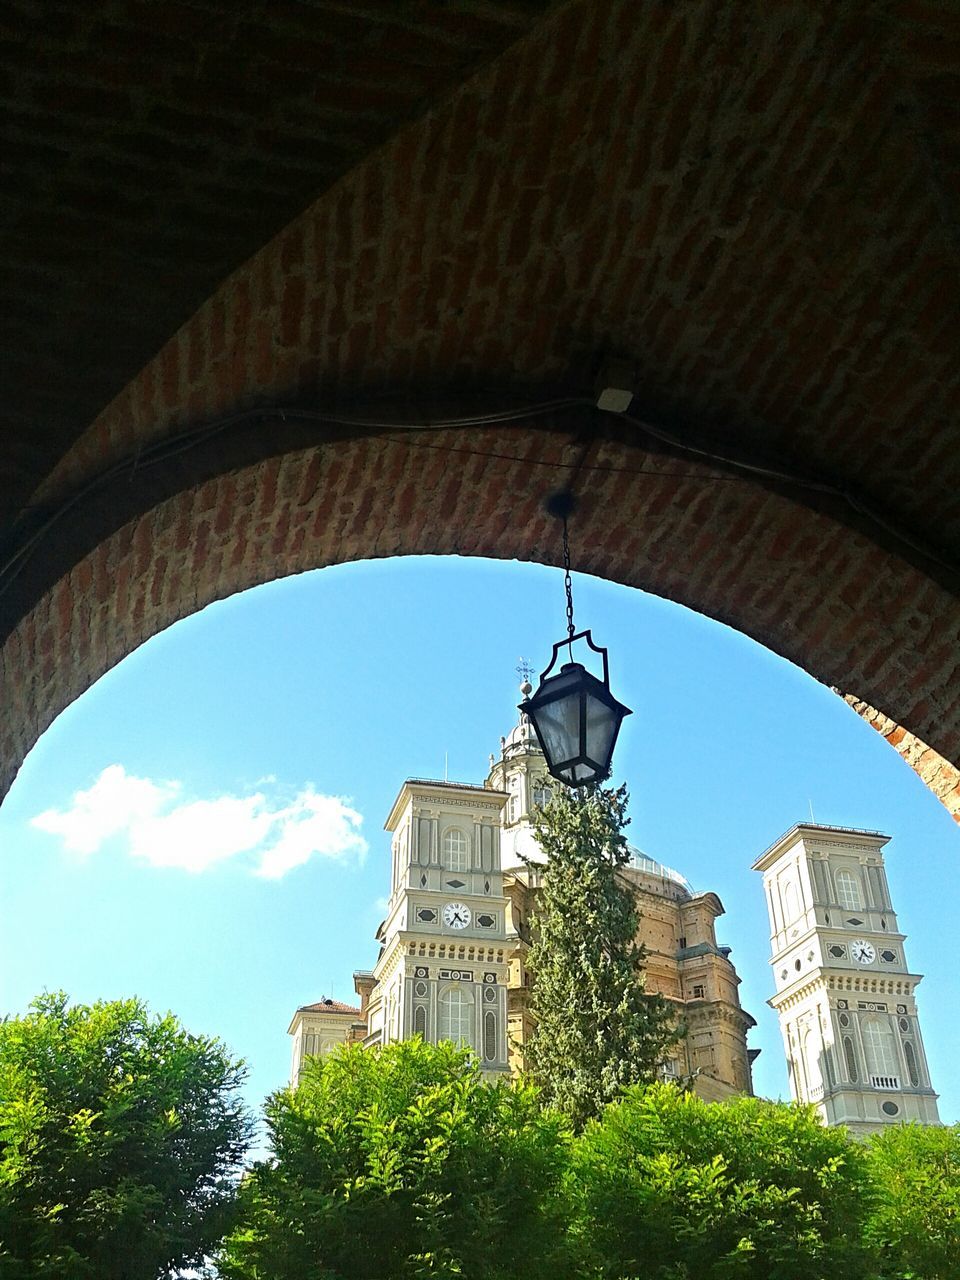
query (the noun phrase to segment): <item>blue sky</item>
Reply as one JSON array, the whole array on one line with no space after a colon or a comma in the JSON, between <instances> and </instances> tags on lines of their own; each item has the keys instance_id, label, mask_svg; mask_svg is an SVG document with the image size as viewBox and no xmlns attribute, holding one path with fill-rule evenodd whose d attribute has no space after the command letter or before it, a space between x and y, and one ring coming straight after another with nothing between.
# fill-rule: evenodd
<instances>
[{"instance_id":1,"label":"blue sky","mask_svg":"<svg viewBox=\"0 0 960 1280\"><path fill-rule=\"evenodd\" d=\"M64 712L33 750L0 811L0 1012L18 1013L42 989L63 987L78 1001L139 994L156 1010L173 1009L191 1029L222 1036L251 1065L250 1102L286 1081L290 1053L286 1027L296 1006L326 994L352 1001L352 971L373 965L375 932L388 886L389 845L381 825L405 776L483 781L489 754L516 720L518 659L528 657L539 672L564 629L562 574L540 566L449 558L360 562L281 580L210 607L149 641ZM955 1077L960 977L946 922L960 909L960 831L906 765L826 687L739 634L678 606L627 588L575 575L576 621L610 649L613 691L636 713L624 722L614 773L632 789L630 841L723 899L718 939L732 946L744 1005L757 1019L755 1089L768 1097L788 1095L777 1019L765 1002L772 992L766 911L753 859L793 823L810 819L885 831L888 876L912 967L926 976L919 990L921 1024L944 1121L960 1121L960 1082Z\"/></svg>"}]
</instances>

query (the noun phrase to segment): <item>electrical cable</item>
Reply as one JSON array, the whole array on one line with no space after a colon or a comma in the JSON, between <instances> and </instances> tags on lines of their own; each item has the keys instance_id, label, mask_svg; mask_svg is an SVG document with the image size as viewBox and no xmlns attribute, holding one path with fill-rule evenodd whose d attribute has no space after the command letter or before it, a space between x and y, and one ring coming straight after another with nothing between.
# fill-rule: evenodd
<instances>
[{"instance_id":1,"label":"electrical cable","mask_svg":"<svg viewBox=\"0 0 960 1280\"><path fill-rule=\"evenodd\" d=\"M953 574L960 574L960 568L910 536L858 496L842 486L693 443L663 427L629 413L599 410L595 400L586 396L566 396L492 412L437 419L419 418L411 423L336 414L302 408L268 407L241 411L166 438L143 448L93 477L53 510L0 566L0 597L7 591L36 546L61 519L85 499L114 480L163 464L238 425L273 419L286 423L338 427L374 433L440 431L513 424L576 408L606 413L678 452L722 466L748 477L758 477L839 500L901 544ZM576 464L551 463L476 450L462 450L452 446L431 446L423 442L404 441L456 452L536 464L621 474L644 474L679 477L682 473L584 465L585 451ZM690 474L682 478L708 480L740 478Z\"/></svg>"},{"instance_id":2,"label":"electrical cable","mask_svg":"<svg viewBox=\"0 0 960 1280\"><path fill-rule=\"evenodd\" d=\"M845 487L794 473L712 451L683 440L662 428L653 425L624 411L615 415L654 438L684 452L752 474L842 500L860 515L884 531L896 541L955 575L960 573L960 566L943 558L931 548L915 540L904 530L886 519L882 514Z\"/></svg>"},{"instance_id":3,"label":"electrical cable","mask_svg":"<svg viewBox=\"0 0 960 1280\"><path fill-rule=\"evenodd\" d=\"M704 458L714 463L720 463L751 474L837 496L845 496L840 488L827 482L816 481L788 472L695 445L645 420L625 412L614 415L661 442L687 453Z\"/></svg>"},{"instance_id":4,"label":"electrical cable","mask_svg":"<svg viewBox=\"0 0 960 1280\"><path fill-rule=\"evenodd\" d=\"M446 444L435 444L428 441L386 436L384 439L407 448L419 448L471 457L476 457L522 464L529 467L541 467L559 470L594 472L599 474L649 476L655 478L669 478L688 479L706 483L745 483L749 477L733 474L710 474L705 471L665 471L659 468L638 466L632 467L605 466L598 463L585 463L581 457L571 462L566 462L473 448L463 448Z\"/></svg>"},{"instance_id":5,"label":"electrical cable","mask_svg":"<svg viewBox=\"0 0 960 1280\"><path fill-rule=\"evenodd\" d=\"M407 423L355 417L299 408L257 408L226 416L204 426L179 433L137 450L132 458L126 458L99 473L77 490L47 517L0 567L0 598L6 592L33 548L60 519L87 497L129 471L131 478L138 472L171 460L233 427L254 421L277 418L282 422L337 426L363 431L433 431L508 424L575 407L594 407L594 401L585 397L561 397L525 406L487 413Z\"/></svg>"}]
</instances>

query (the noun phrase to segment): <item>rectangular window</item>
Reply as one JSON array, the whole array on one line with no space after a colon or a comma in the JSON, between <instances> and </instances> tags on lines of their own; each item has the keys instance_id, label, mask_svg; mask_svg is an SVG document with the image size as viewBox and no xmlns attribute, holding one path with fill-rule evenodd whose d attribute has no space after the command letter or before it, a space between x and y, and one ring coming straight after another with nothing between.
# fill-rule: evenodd
<instances>
[{"instance_id":1,"label":"rectangular window","mask_svg":"<svg viewBox=\"0 0 960 1280\"><path fill-rule=\"evenodd\" d=\"M697 999L701 999L705 998L705 987L702 985L695 985L693 988L693 998Z\"/></svg>"}]
</instances>

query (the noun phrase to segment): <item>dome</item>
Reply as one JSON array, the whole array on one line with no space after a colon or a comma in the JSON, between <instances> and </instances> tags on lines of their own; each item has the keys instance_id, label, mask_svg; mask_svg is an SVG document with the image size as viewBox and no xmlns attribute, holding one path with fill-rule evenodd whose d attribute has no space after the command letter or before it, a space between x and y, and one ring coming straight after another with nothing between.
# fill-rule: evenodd
<instances>
[{"instance_id":1,"label":"dome","mask_svg":"<svg viewBox=\"0 0 960 1280\"><path fill-rule=\"evenodd\" d=\"M540 752L540 745L531 721L527 715L521 714L518 722L503 741L503 752L508 753L517 748L526 748Z\"/></svg>"},{"instance_id":2,"label":"dome","mask_svg":"<svg viewBox=\"0 0 960 1280\"><path fill-rule=\"evenodd\" d=\"M525 821L503 831L501 841L502 868L506 871L519 869L529 860L535 862L545 862L544 854L536 840L532 826ZM634 846L628 845L629 860L625 866L641 873L677 884L689 897L696 895L693 886L680 872L652 858Z\"/></svg>"},{"instance_id":3,"label":"dome","mask_svg":"<svg viewBox=\"0 0 960 1280\"><path fill-rule=\"evenodd\" d=\"M689 894L693 895L694 891L693 887L687 879L678 871L656 860L634 846L628 845L630 858L628 866L645 874L672 881L680 886Z\"/></svg>"}]
</instances>

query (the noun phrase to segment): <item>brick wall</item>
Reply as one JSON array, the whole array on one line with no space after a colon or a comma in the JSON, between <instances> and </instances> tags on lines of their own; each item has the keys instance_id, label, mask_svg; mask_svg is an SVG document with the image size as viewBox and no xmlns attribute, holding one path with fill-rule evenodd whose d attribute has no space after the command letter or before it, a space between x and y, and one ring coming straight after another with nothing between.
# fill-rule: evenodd
<instances>
[{"instance_id":1,"label":"brick wall","mask_svg":"<svg viewBox=\"0 0 960 1280\"><path fill-rule=\"evenodd\" d=\"M436 552L556 562L556 524L541 512L541 499L581 451L565 437L525 428L407 435L352 441L286 454L172 497L107 539L60 581L14 631L3 650L0 671L3 785L8 786L24 754L51 719L96 678L150 635L217 598L278 576L355 559ZM677 600L746 632L832 685L857 690L924 728L925 741L955 748L959 728L950 689L960 630L960 611L921 574L838 524L748 482L735 482L707 468L673 462L625 445L595 445L584 470L584 496L575 536L577 568ZM931 778L933 755L905 757ZM958 793L940 787L937 794L956 813Z\"/></svg>"},{"instance_id":2,"label":"brick wall","mask_svg":"<svg viewBox=\"0 0 960 1280\"><path fill-rule=\"evenodd\" d=\"M939 10L928 6L910 30L933 32L926 44L904 34L885 6L602 2L569 4L350 172L229 279L101 414L34 496L55 505L108 465L189 424L255 405L350 406L384 396L392 414L414 417L417 405L588 388L598 352L619 351L634 362L641 411L715 448L765 449L855 490L949 558L960 528L955 457L937 426L956 419L958 318L938 291L954 271L956 246L943 221L942 168L923 130L923 105L936 88ZM78 505L69 536L51 537L30 564L40 574L2 651L0 747L6 785L38 732L100 673L150 634L210 600L279 574L363 556L441 552L550 560L557 550L538 503L577 451L565 448L571 424L421 438L332 440L318 448L286 447L283 425L270 415L254 446L240 430L221 433L201 475L193 454L170 466L163 487L132 472L126 506ZM665 595L735 626L886 716L949 761L960 762L957 574L930 564L843 504L818 504L649 450L638 435L596 443L578 538L579 568Z\"/></svg>"},{"instance_id":3,"label":"brick wall","mask_svg":"<svg viewBox=\"0 0 960 1280\"><path fill-rule=\"evenodd\" d=\"M893 747L944 805L956 820L960 821L960 769L942 757L939 753L880 711L852 695L845 695L845 701Z\"/></svg>"}]
</instances>

